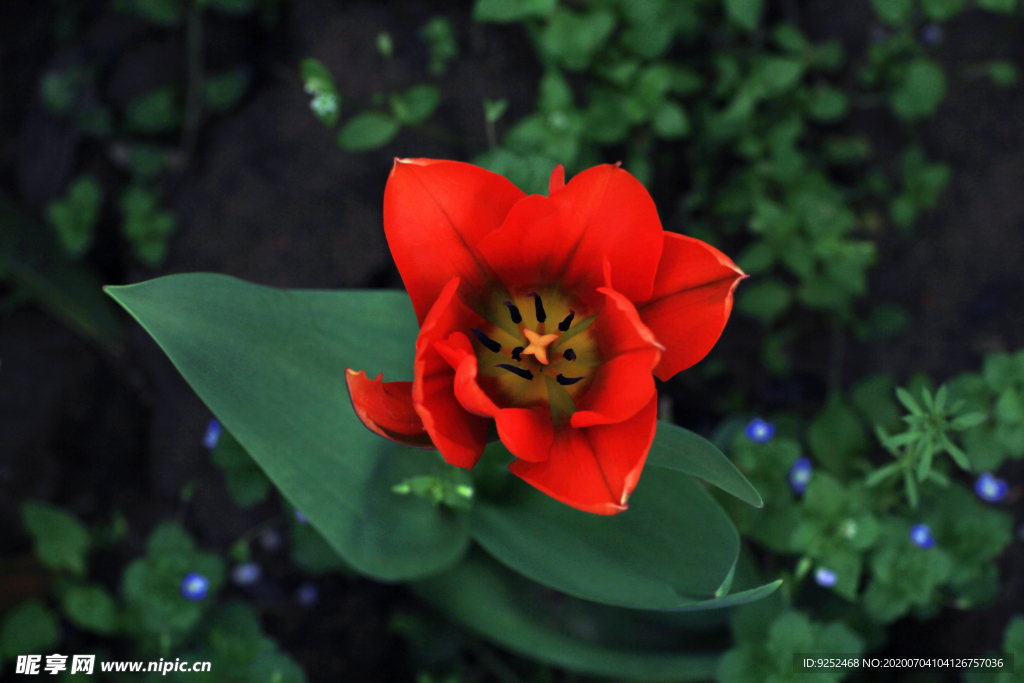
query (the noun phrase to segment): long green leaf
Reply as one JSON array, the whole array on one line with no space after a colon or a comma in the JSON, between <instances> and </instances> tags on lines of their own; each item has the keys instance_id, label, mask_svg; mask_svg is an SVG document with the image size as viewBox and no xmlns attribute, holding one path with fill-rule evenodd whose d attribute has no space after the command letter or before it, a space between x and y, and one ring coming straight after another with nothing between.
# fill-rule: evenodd
<instances>
[{"instance_id":1,"label":"long green leaf","mask_svg":"<svg viewBox=\"0 0 1024 683\"><path fill-rule=\"evenodd\" d=\"M734 526L711 496L685 473L649 466L629 501L629 510L610 517L591 514L568 507L518 480L509 485L502 496L489 498L483 490L470 515L470 533L493 557L534 581L582 599L629 608L675 610L709 608L735 565L740 543ZM500 444L492 444L488 451L504 450Z\"/></svg>"},{"instance_id":2,"label":"long green leaf","mask_svg":"<svg viewBox=\"0 0 1024 683\"><path fill-rule=\"evenodd\" d=\"M586 674L646 681L705 681L714 676L720 654L729 644L724 630L726 613L687 615L644 612L607 607L552 594L549 590L518 575L480 553L472 553L465 560L443 574L413 584L413 589L436 608L485 637L511 650L536 660Z\"/></svg>"},{"instance_id":3,"label":"long green leaf","mask_svg":"<svg viewBox=\"0 0 1024 683\"><path fill-rule=\"evenodd\" d=\"M656 435L648 456L647 464L685 472L718 487L741 500L755 507L763 507L763 502L758 492L727 457L708 440L686 429L664 422L659 422Z\"/></svg>"},{"instance_id":4,"label":"long green leaf","mask_svg":"<svg viewBox=\"0 0 1024 683\"><path fill-rule=\"evenodd\" d=\"M222 275L184 273L131 286L106 289L150 333L201 398L259 464L284 495L305 514L339 554L357 570L381 580L404 580L436 572L460 559L468 543L462 516L418 497L395 495L390 488L406 477L432 473L438 462L434 454L393 444L367 431L353 414L345 384L345 368L365 369L370 377L386 370L388 381L409 379L418 326L407 296L396 291L292 291L259 286Z\"/></svg>"}]
</instances>

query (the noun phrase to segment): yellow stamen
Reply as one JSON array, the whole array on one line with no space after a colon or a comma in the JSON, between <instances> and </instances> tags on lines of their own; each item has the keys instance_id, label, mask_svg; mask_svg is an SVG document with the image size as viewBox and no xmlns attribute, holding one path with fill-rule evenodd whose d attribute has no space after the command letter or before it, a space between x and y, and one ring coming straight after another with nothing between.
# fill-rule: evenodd
<instances>
[{"instance_id":1,"label":"yellow stamen","mask_svg":"<svg viewBox=\"0 0 1024 683\"><path fill-rule=\"evenodd\" d=\"M544 365L548 364L547 352L548 346L560 338L561 334L550 334L542 335L534 332L528 329L523 329L523 333L530 343L519 355L533 354L537 361Z\"/></svg>"}]
</instances>

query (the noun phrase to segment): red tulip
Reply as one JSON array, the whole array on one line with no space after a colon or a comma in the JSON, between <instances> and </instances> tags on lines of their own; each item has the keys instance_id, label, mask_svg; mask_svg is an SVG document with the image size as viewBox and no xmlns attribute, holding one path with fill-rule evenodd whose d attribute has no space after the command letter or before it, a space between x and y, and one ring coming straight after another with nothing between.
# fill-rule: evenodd
<instances>
[{"instance_id":1,"label":"red tulip","mask_svg":"<svg viewBox=\"0 0 1024 683\"><path fill-rule=\"evenodd\" d=\"M696 239L663 231L653 201L641 183L617 166L604 165L585 170L565 184L561 165L552 172L549 196L526 195L504 178L466 163L420 159L396 160L384 194L384 225L388 243L413 303L421 327L416 346L414 381L389 383L349 370L347 379L355 410L365 425L378 434L408 445L437 448L448 463L469 469L479 460L493 424L502 442L517 459L509 466L512 472L555 499L585 511L610 515L625 509L655 435L657 399L654 377L665 380L702 359L717 341L730 314L735 287L745 275L720 251Z\"/></svg>"}]
</instances>

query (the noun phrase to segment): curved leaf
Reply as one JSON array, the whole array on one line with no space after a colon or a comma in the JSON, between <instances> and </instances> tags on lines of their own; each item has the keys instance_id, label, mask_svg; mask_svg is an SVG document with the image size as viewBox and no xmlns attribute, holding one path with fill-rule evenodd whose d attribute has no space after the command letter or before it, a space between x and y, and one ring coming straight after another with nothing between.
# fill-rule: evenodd
<instances>
[{"instance_id":1,"label":"curved leaf","mask_svg":"<svg viewBox=\"0 0 1024 683\"><path fill-rule=\"evenodd\" d=\"M763 507L763 502L758 492L727 457L708 440L686 429L664 422L659 422L656 435L647 459L647 464L685 472L701 479L725 491L746 503L759 508Z\"/></svg>"},{"instance_id":2,"label":"curved leaf","mask_svg":"<svg viewBox=\"0 0 1024 683\"><path fill-rule=\"evenodd\" d=\"M560 503L519 480L510 481L502 496L489 498L484 487L469 517L471 534L493 557L534 581L582 599L628 608L673 610L702 609L715 606L713 598L726 592L723 588L735 565L740 543L734 526L708 492L683 473L651 466L643 474L626 511L610 517L585 513ZM489 456L506 449L499 444L491 444Z\"/></svg>"},{"instance_id":3,"label":"curved leaf","mask_svg":"<svg viewBox=\"0 0 1024 683\"><path fill-rule=\"evenodd\" d=\"M499 645L532 659L587 674L647 681L703 681L713 678L720 654L729 646L725 612L697 615L637 611L599 605L556 594L502 566L482 553L471 553L465 560L443 574L412 584L413 589L435 608Z\"/></svg>"},{"instance_id":4,"label":"curved leaf","mask_svg":"<svg viewBox=\"0 0 1024 683\"><path fill-rule=\"evenodd\" d=\"M353 568L380 580L405 580L438 571L461 558L468 541L461 516L418 497L394 495L390 488L409 476L428 474L439 465L435 455L382 440L364 428L352 410L345 385L346 367L389 372L388 381L408 379L418 327L407 295L394 291L293 291L264 287L214 273L172 275L132 286L107 288L107 292L133 315L161 346L187 381L284 494L301 511Z\"/></svg>"}]
</instances>

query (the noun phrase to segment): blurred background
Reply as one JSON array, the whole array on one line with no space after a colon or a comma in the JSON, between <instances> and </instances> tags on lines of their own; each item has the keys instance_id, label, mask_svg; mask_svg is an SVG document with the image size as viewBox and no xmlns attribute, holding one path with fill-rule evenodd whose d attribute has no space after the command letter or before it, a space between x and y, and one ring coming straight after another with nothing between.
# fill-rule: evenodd
<instances>
[{"instance_id":1,"label":"blurred background","mask_svg":"<svg viewBox=\"0 0 1024 683\"><path fill-rule=\"evenodd\" d=\"M251 655L221 667L219 680L348 681L570 681L582 676L529 662L439 619L401 586L383 586L350 574L225 433L151 339L100 293L101 284L128 284L175 272L213 271L280 288L401 288L384 239L381 210L385 182L395 156L471 160L541 193L556 162L573 174L596 163L621 161L652 192L665 228L710 241L750 272L722 341L707 360L661 387L661 417L709 436L760 413L810 421L829 400L871 376L920 387L981 369L986 356L1024 348L1024 114L1022 9L1016 0L489 0L457 2L302 0L42 0L0 3L0 527L0 670L9 681L19 633L41 652L107 652L111 658L215 647L218 629L127 578L126 568L145 554L159 575L151 532L170 520L223 575L224 627ZM1016 520L997 562L999 583L980 609L960 610L939 599L929 621L900 620L875 645L892 654L915 644L924 653L1000 651L1009 616L1024 610L1024 551L1018 536L1024 440L1011 434L994 447L981 434L967 451L979 471L1000 469L1010 486L1003 506ZM184 623L180 642L161 645L144 624L152 613ZM67 597L68 573L87 588Z\"/></svg>"}]
</instances>

